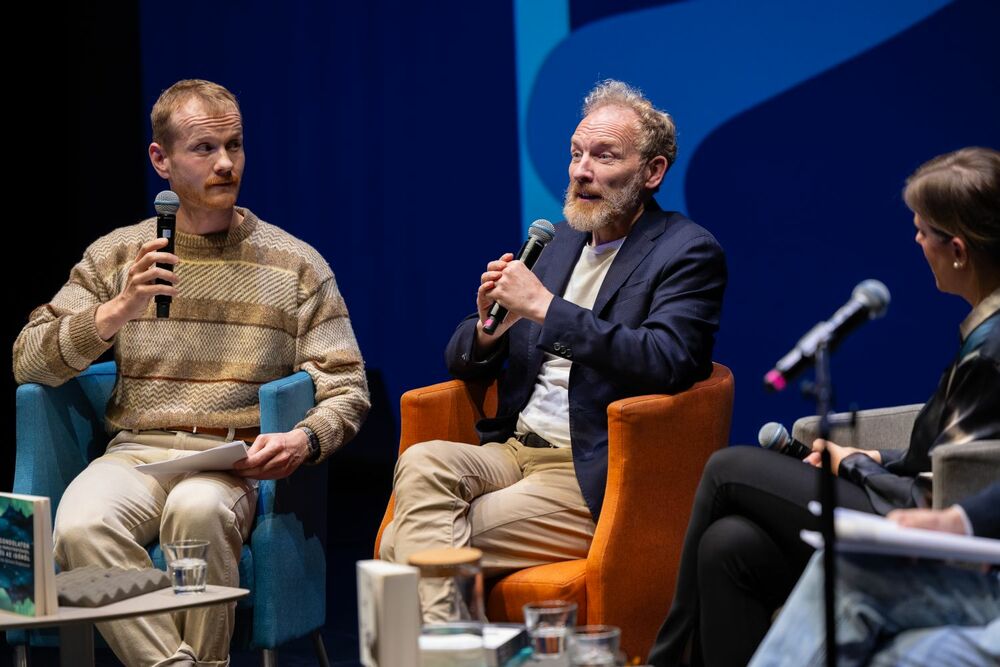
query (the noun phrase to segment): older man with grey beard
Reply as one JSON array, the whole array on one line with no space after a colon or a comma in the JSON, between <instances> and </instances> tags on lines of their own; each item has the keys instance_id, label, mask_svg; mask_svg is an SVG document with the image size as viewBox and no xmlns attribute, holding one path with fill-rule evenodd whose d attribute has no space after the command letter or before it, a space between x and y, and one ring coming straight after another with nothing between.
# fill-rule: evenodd
<instances>
[{"instance_id":1,"label":"older man with grey beard","mask_svg":"<svg viewBox=\"0 0 1000 667\"><path fill-rule=\"evenodd\" d=\"M460 323L445 352L451 373L459 379L500 379L498 415L477 424L483 447L459 447L443 441L424 442L405 451L395 472L396 514L383 535L381 557L404 563L413 552L427 548L473 546L482 549L484 570L491 575L587 555L603 500L607 471L607 407L612 401L639 394L681 391L709 375L727 274L723 254L712 235L680 213L662 210L653 197L677 155L673 120L629 84L608 80L598 85L585 99L583 117L570 140L571 159L564 211L566 219L532 271L508 253L489 263L480 278L476 313ZM425 584L420 591L425 622L440 620L447 614L446 590ZM482 327L493 301L507 308L510 314L491 336Z\"/></svg>"}]
</instances>

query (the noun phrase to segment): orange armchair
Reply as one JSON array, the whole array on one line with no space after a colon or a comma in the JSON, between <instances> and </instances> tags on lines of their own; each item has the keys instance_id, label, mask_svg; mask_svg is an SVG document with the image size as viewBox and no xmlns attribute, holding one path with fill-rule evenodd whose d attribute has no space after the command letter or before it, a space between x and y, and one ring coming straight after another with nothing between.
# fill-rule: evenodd
<instances>
[{"instance_id":1,"label":"orange armchair","mask_svg":"<svg viewBox=\"0 0 1000 667\"><path fill-rule=\"evenodd\" d=\"M710 454L728 443L734 393L734 378L727 367L715 363L711 377L678 394L637 396L613 402L608 406L609 459L606 495L587 559L536 566L499 578L488 595L487 616L494 621L522 621L522 604L543 599L565 599L577 602L579 624L611 624L622 628L622 646L628 655L645 658L671 602L690 509L702 470ZM473 425L479 418L496 414L496 386L450 381L406 392L401 399L401 453L415 443L436 439L473 444L479 441ZM393 518L394 496L390 500L376 540L375 557L384 528Z\"/></svg>"}]
</instances>

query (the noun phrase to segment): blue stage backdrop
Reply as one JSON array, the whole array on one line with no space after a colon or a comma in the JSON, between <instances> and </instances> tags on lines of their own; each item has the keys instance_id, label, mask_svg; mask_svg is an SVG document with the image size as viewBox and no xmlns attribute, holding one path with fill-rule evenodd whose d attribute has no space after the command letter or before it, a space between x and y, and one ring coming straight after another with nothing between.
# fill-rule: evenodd
<instances>
[{"instance_id":1,"label":"blue stage backdrop","mask_svg":"<svg viewBox=\"0 0 1000 667\"><path fill-rule=\"evenodd\" d=\"M237 93L244 113L247 171L239 202L313 245L330 262L345 298L367 365L383 372L390 400L396 405L403 390L448 379L443 359L444 345L461 317L473 312L480 273L490 258L518 247L520 235L512 10L506 3L443 2L434 4L375 0L368 2L183 2L142 4L143 89L148 110L162 89L181 78L197 77L218 81ZM150 200L163 183L150 173Z\"/></svg>"},{"instance_id":2,"label":"blue stage backdrop","mask_svg":"<svg viewBox=\"0 0 1000 667\"><path fill-rule=\"evenodd\" d=\"M894 297L887 317L856 332L833 357L838 407L914 403L928 398L957 345L957 325L968 309L958 298L937 294L899 194L907 173L935 154L972 144L1000 147L1000 50L993 34L1000 23L1000 3L984 0L846 0L837 3L628 0L614 3L577 0L412 3L375 0L364 3L195 3L184 0L164 13L160 4L142 4L143 82L148 109L162 88L183 77L219 80L239 95L246 120L248 168L241 201L262 216L312 243L331 262L347 301L367 363L383 372L392 402L406 389L445 379L442 350L457 320L472 310L479 273L488 260L519 245L526 224L538 216L558 220L571 135L583 95L598 79L620 77L644 89L657 104L675 114L681 152L658 199L663 207L683 210L716 234L728 253L731 277L715 359L733 368L738 384L733 440L748 443L765 420L791 421L811 406L794 392L768 397L761 388L761 377L804 331L845 302L856 282L872 276L886 282ZM150 174L150 196L162 187Z\"/></svg>"}]
</instances>

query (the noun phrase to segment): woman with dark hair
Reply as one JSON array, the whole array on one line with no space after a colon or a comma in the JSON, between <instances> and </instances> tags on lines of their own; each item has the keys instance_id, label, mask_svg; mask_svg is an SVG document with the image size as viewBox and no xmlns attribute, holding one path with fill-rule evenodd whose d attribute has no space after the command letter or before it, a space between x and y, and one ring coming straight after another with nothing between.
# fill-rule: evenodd
<instances>
[{"instance_id":1,"label":"woman with dark hair","mask_svg":"<svg viewBox=\"0 0 1000 667\"><path fill-rule=\"evenodd\" d=\"M926 486L917 483L917 475L930 470L930 452L938 445L1000 438L1000 152L985 148L967 148L935 158L922 166L907 180L903 198L913 212L917 243L921 246L939 290L963 297L973 309L960 326L962 345L935 392L916 419L907 450L862 450L817 440L804 463L766 449L736 446L716 453L707 464L695 498L683 548L674 601L648 659L656 667L681 664L687 654L691 664L744 666L767 631L774 611L782 604L808 562L812 549L799 539L800 529L818 530L818 520L806 509L819 487L819 449L829 447L839 506L882 514L898 508L928 506Z\"/></svg>"}]
</instances>

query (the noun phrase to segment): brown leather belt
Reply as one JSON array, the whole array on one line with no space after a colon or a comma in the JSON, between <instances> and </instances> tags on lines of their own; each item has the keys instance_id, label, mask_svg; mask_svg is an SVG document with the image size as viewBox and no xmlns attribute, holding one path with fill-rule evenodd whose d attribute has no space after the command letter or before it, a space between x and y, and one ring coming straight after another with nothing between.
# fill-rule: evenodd
<instances>
[{"instance_id":1,"label":"brown leather belt","mask_svg":"<svg viewBox=\"0 0 1000 667\"><path fill-rule=\"evenodd\" d=\"M230 429L221 427L185 426L168 426L161 429L167 431L179 431L197 434L217 436L220 437L228 437ZM234 440L241 440L252 443L253 441L260 433L259 427L245 427L235 429L232 438Z\"/></svg>"},{"instance_id":2,"label":"brown leather belt","mask_svg":"<svg viewBox=\"0 0 1000 667\"><path fill-rule=\"evenodd\" d=\"M522 433L514 437L528 448L554 448L556 447L540 436L532 432Z\"/></svg>"}]
</instances>

